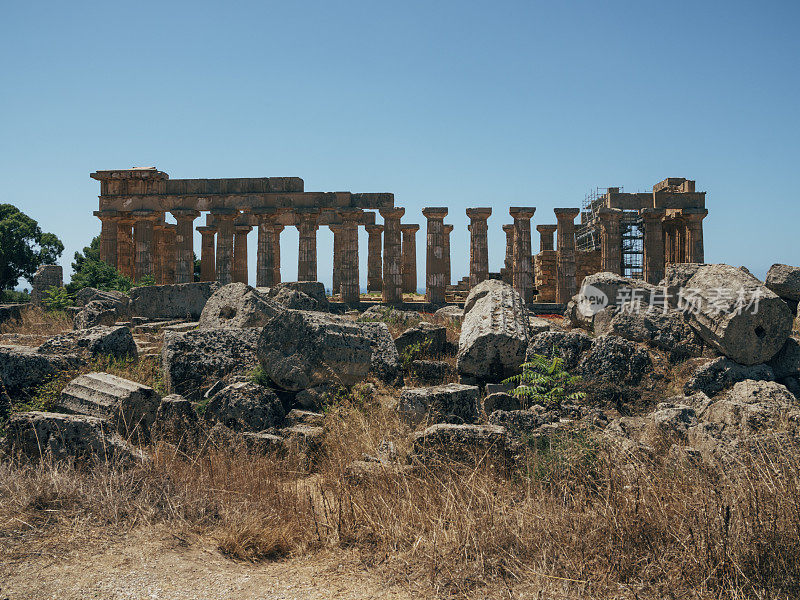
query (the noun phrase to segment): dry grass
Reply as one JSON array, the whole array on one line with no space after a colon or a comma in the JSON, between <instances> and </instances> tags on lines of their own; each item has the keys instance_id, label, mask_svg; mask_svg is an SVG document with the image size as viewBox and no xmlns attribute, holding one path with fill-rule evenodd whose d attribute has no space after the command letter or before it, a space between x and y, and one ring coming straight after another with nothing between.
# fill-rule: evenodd
<instances>
[{"instance_id":1,"label":"dry grass","mask_svg":"<svg viewBox=\"0 0 800 600\"><path fill-rule=\"evenodd\" d=\"M50 337L72 329L73 325L72 320L67 313L58 311L50 312L35 306L30 306L21 311L21 321L9 321L0 325L0 334L4 335L9 343L14 343L24 345L39 345Z\"/></svg>"},{"instance_id":2,"label":"dry grass","mask_svg":"<svg viewBox=\"0 0 800 600\"><path fill-rule=\"evenodd\" d=\"M542 450L530 451L527 469L506 478L486 468L467 469L450 464L400 475L389 473L356 483L345 476L347 464L375 451L383 440L394 442L401 458L409 451L408 430L399 423L388 394L381 390L373 402L343 401L326 414L326 439L316 475L310 476L295 471L293 458L261 457L210 446L188 457L163 444L151 447L152 460L131 468L103 464L88 468L65 464L4 462L0 467L0 541L5 544L28 542L38 537L73 535L83 529L125 530L135 526L166 525L177 534L215 545L233 558L255 560L302 554L320 548L349 547L360 551L364 562L381 570L386 576L429 588L431 595L469 597L483 590L512 590L520 594L540 588L568 595L613 598L791 598L800 593L800 452L794 447L755 455L739 465L723 467L666 461L652 465L607 447L587 436L566 438Z\"/></svg>"}]
</instances>

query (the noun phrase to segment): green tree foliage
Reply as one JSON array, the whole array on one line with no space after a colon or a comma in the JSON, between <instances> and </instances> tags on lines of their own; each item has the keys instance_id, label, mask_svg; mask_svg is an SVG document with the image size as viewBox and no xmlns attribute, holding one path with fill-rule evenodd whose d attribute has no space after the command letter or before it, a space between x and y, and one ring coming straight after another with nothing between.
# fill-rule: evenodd
<instances>
[{"instance_id":1,"label":"green tree foliage","mask_svg":"<svg viewBox=\"0 0 800 600\"><path fill-rule=\"evenodd\" d=\"M30 279L42 264L53 264L62 255L64 248L63 244L54 234L42 232L36 221L23 213L13 205L0 203L0 290L15 288L20 278Z\"/></svg>"},{"instance_id":2,"label":"green tree foliage","mask_svg":"<svg viewBox=\"0 0 800 600\"><path fill-rule=\"evenodd\" d=\"M65 288L61 287L52 286L45 292L44 303L48 311L64 311L67 307L71 306L71 297Z\"/></svg>"},{"instance_id":3,"label":"green tree foliage","mask_svg":"<svg viewBox=\"0 0 800 600\"><path fill-rule=\"evenodd\" d=\"M561 405L565 400L576 401L585 397L585 392L575 391L575 387L581 380L580 376L574 376L564 369L564 361L554 348L553 357L549 358L543 355L535 354L531 361L522 364L522 373L511 377L503 381L504 384L515 384L519 386L510 393L521 399L526 405L539 404L547 408L555 408Z\"/></svg>"},{"instance_id":4,"label":"green tree foliage","mask_svg":"<svg viewBox=\"0 0 800 600\"><path fill-rule=\"evenodd\" d=\"M128 291L132 285L132 281L123 275L114 267L106 263L100 259L100 236L95 236L88 247L84 247L83 252L76 252L72 263L73 273L71 281L67 286L69 292L74 293L85 287L92 287L97 289L106 290Z\"/></svg>"}]
</instances>

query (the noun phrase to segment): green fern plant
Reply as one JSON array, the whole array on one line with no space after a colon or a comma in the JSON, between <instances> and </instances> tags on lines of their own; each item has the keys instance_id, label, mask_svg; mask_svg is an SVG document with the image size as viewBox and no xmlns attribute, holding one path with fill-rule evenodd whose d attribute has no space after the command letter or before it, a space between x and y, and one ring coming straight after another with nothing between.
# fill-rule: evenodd
<instances>
[{"instance_id":1,"label":"green fern plant","mask_svg":"<svg viewBox=\"0 0 800 600\"><path fill-rule=\"evenodd\" d=\"M559 406L565 401L577 401L585 398L586 393L579 391L574 391L575 387L581 380L580 376L572 375L564 369L564 359L559 356L555 346L551 357L535 354L530 361L522 364L522 373L510 377L503 381L504 384L518 386L510 393L520 399L526 407L536 403L548 408L555 408Z\"/></svg>"}]
</instances>

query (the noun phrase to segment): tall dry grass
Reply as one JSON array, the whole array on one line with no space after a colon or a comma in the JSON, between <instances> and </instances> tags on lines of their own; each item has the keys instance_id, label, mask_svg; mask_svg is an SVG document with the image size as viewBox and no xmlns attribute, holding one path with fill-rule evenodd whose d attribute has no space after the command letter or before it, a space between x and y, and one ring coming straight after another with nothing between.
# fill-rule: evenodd
<instances>
[{"instance_id":1,"label":"tall dry grass","mask_svg":"<svg viewBox=\"0 0 800 600\"><path fill-rule=\"evenodd\" d=\"M408 436L390 406L380 402L343 402L326 414L326 439L313 476L296 471L294 458L256 456L207 443L201 451L187 456L164 444L150 447L150 461L128 468L112 465L31 464L9 461L0 464L0 541L22 536L57 536L80 529L167 525L177 534L212 543L231 557L254 560L301 554L320 548L355 548L367 563L432 595L469 597L484 589L525 595L525 590L543 589L579 597L632 598L794 598L800 596L800 451L791 447L750 455L742 463L727 466L671 461L649 463L613 449L591 437L576 436L528 453L526 467L506 478L488 469L446 465L400 473L388 469L372 478L354 480L347 477L346 465L393 441L401 458L408 452Z\"/></svg>"},{"instance_id":2,"label":"tall dry grass","mask_svg":"<svg viewBox=\"0 0 800 600\"><path fill-rule=\"evenodd\" d=\"M21 339L17 342L25 345L37 345L48 338L72 329L73 325L72 320L67 313L60 311L46 311L39 307L31 305L21 310L21 317L20 321L12 320L0 325L0 334L18 334Z\"/></svg>"}]
</instances>

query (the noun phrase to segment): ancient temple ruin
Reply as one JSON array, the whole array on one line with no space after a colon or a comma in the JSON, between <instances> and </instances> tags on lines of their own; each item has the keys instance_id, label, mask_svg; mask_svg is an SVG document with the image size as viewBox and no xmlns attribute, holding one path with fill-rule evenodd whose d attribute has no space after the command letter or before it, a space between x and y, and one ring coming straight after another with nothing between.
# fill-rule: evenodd
<instances>
[{"instance_id":1,"label":"ancient temple ruin","mask_svg":"<svg viewBox=\"0 0 800 600\"><path fill-rule=\"evenodd\" d=\"M363 225L368 234L367 292L380 292L382 303L403 303L403 293L415 293L417 277L416 237L420 224L402 222L406 210L395 206L392 193L306 192L301 178L287 177L220 179L173 179L155 168L97 171L90 176L101 182L99 210L94 213L101 221L101 258L137 282L150 276L158 284L194 282L194 228L201 234L200 281L248 282L247 235L257 229L256 286L269 287L281 281L280 234L287 226L299 229L297 281L317 281L317 232L320 226L329 226L333 234L333 293L349 304L360 301L358 227ZM450 258L450 235L454 226L445 223L448 207L427 207L421 212L426 219L425 301L435 305L455 300L487 278L501 278L514 285L526 303L565 303L575 294L585 276L603 270L657 283L663 277L665 263L703 262L703 219L707 214L704 192L695 192L695 181L670 177L655 185L650 193L625 193L614 187L588 197L583 208L554 208L556 224L538 224L539 253L532 251L532 223L536 208L531 206L508 208L512 222L501 226L507 237L503 269L496 273L489 271L488 234L493 207L468 208L470 240L470 274L453 285ZM172 214L177 224L166 223L165 214ZM384 221L376 225L376 212ZM205 213L204 223L194 224Z\"/></svg>"}]
</instances>

